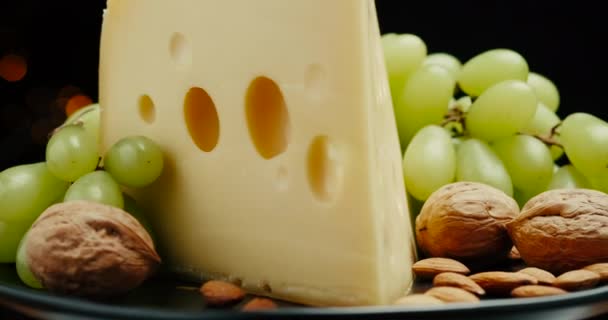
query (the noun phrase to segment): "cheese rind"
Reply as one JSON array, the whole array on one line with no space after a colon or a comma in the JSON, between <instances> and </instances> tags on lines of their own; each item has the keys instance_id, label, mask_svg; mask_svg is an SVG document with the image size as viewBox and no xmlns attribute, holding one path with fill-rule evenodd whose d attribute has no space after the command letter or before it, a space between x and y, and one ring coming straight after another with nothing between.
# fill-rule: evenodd
<instances>
[{"instance_id":1,"label":"cheese rind","mask_svg":"<svg viewBox=\"0 0 608 320\"><path fill-rule=\"evenodd\" d=\"M387 304L406 293L412 282L411 267L415 254L402 174L400 151L380 43L377 19L373 0L208 0L204 1L180 0L109 0L102 32L100 68L101 141L103 150L127 135L145 135L159 143L166 154L164 175L151 186L134 192L135 199L149 212L165 257L176 272L199 279L212 278L239 279L246 289L261 294L312 305L366 305ZM215 108L218 120L194 119L200 125L220 129L212 148L200 148L201 142L193 139L184 110L195 108ZM196 87L204 91L210 99L186 100L187 92ZM144 115L137 104L145 94L153 103L153 118L148 101ZM262 76L274 85L251 85ZM249 90L256 90L258 98L250 98ZM248 117L248 104L257 113Z\"/></svg>"}]
</instances>

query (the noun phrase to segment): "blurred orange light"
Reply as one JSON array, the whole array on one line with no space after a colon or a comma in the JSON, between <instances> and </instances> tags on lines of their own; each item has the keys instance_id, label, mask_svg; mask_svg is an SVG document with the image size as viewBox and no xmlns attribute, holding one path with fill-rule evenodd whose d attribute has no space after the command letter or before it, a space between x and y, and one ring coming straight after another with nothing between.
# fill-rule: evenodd
<instances>
[{"instance_id":1,"label":"blurred orange light","mask_svg":"<svg viewBox=\"0 0 608 320\"><path fill-rule=\"evenodd\" d=\"M21 56L13 54L8 54L1 58L0 59L0 77L4 78L6 81L13 82L19 81L24 78L27 72L27 63L25 59Z\"/></svg>"},{"instance_id":2,"label":"blurred orange light","mask_svg":"<svg viewBox=\"0 0 608 320\"><path fill-rule=\"evenodd\" d=\"M92 104L92 100L88 96L80 94L77 95L73 96L68 100L68 101L65 106L65 112L68 117L72 114L78 110L91 104Z\"/></svg>"}]
</instances>

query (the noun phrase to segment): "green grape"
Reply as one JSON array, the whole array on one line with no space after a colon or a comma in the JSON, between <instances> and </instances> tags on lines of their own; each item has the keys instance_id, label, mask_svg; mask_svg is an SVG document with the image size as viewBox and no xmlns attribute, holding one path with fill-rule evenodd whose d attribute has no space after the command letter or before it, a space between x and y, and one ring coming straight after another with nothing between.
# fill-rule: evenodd
<instances>
[{"instance_id":1,"label":"green grape","mask_svg":"<svg viewBox=\"0 0 608 320\"><path fill-rule=\"evenodd\" d=\"M411 34L388 34L383 36L382 42L391 91L394 103L410 75L422 64L427 54L427 49L426 45L418 36Z\"/></svg>"},{"instance_id":2,"label":"green grape","mask_svg":"<svg viewBox=\"0 0 608 320\"><path fill-rule=\"evenodd\" d=\"M386 42L392 39L393 39L398 36L396 33L387 33L383 35L382 35L381 39L382 43Z\"/></svg>"},{"instance_id":3,"label":"green grape","mask_svg":"<svg viewBox=\"0 0 608 320\"><path fill-rule=\"evenodd\" d=\"M530 85L535 92L539 100L553 112L557 111L560 101L560 96L557 88L553 82L547 78L537 73L531 72L528 75L527 83Z\"/></svg>"},{"instance_id":4,"label":"green grape","mask_svg":"<svg viewBox=\"0 0 608 320\"><path fill-rule=\"evenodd\" d=\"M429 54L423 62L423 65L436 65L444 67L456 80L461 68L462 64L457 58L452 55L445 53L432 53L434 54Z\"/></svg>"},{"instance_id":5,"label":"green grape","mask_svg":"<svg viewBox=\"0 0 608 320\"><path fill-rule=\"evenodd\" d=\"M557 145L553 145L549 146L549 149L553 160L557 160L561 158L564 153L563 148L562 148ZM555 137L553 139L558 142L559 142L559 138Z\"/></svg>"},{"instance_id":6,"label":"green grape","mask_svg":"<svg viewBox=\"0 0 608 320\"><path fill-rule=\"evenodd\" d=\"M4 221L0 220L0 263L14 263L16 259L16 255L19 244L23 236L28 230L31 224L30 223L14 221Z\"/></svg>"},{"instance_id":7,"label":"green grape","mask_svg":"<svg viewBox=\"0 0 608 320\"><path fill-rule=\"evenodd\" d=\"M403 164L404 177L406 188L411 195L417 199L423 201L427 199L433 192L442 186L454 181L455 175L455 153L450 134L442 127L435 125L430 125L423 128L416 134L407 148L404 155Z\"/></svg>"},{"instance_id":8,"label":"green grape","mask_svg":"<svg viewBox=\"0 0 608 320\"><path fill-rule=\"evenodd\" d=\"M114 177L117 182L128 187L138 188L146 186L152 183L159 177L162 172L163 166L163 155L161 149L156 143L148 138L141 136L133 136L124 138L117 142L109 149L104 158L104 169Z\"/></svg>"},{"instance_id":9,"label":"green grape","mask_svg":"<svg viewBox=\"0 0 608 320\"><path fill-rule=\"evenodd\" d=\"M149 220L146 216L141 208L137 204L136 200L129 195L123 192L124 204L124 210L130 214L136 219L137 219L150 235L155 240L155 236Z\"/></svg>"},{"instance_id":10,"label":"green grape","mask_svg":"<svg viewBox=\"0 0 608 320\"><path fill-rule=\"evenodd\" d=\"M100 203L123 209L124 205L124 200L120 187L112 177L110 174L104 171L94 171L83 176L74 182L67 191L64 200L65 202L79 200L86 200Z\"/></svg>"},{"instance_id":11,"label":"green grape","mask_svg":"<svg viewBox=\"0 0 608 320\"><path fill-rule=\"evenodd\" d=\"M455 100L452 96L452 98L450 98L450 100L448 104L448 109L453 109L455 107L456 99Z\"/></svg>"},{"instance_id":12,"label":"green grape","mask_svg":"<svg viewBox=\"0 0 608 320\"><path fill-rule=\"evenodd\" d=\"M56 178L48 169L45 163L38 163L34 164L22 165L7 169L0 173L0 263L15 262L17 245L29 227L42 212L57 201L67 190L69 183Z\"/></svg>"},{"instance_id":13,"label":"green grape","mask_svg":"<svg viewBox=\"0 0 608 320\"><path fill-rule=\"evenodd\" d=\"M520 132L531 134L538 134L547 136L551 133L551 129L557 125L561 122L560 118L557 115L541 102L539 102L533 117Z\"/></svg>"},{"instance_id":14,"label":"green grape","mask_svg":"<svg viewBox=\"0 0 608 320\"><path fill-rule=\"evenodd\" d=\"M601 191L605 193L608 193L608 168L606 168L592 176L587 177L590 184L593 188L593 189Z\"/></svg>"},{"instance_id":15,"label":"green grape","mask_svg":"<svg viewBox=\"0 0 608 320\"><path fill-rule=\"evenodd\" d=\"M529 123L535 114L537 107L537 99L531 88L525 82L514 80L509 80L496 84L488 89L473 103L468 111L466 118L466 127L472 137L478 138L489 142L514 135Z\"/></svg>"},{"instance_id":16,"label":"green grape","mask_svg":"<svg viewBox=\"0 0 608 320\"><path fill-rule=\"evenodd\" d=\"M448 103L448 110L451 110L456 108L457 106L456 102L457 100L452 97L451 97L449 102Z\"/></svg>"},{"instance_id":17,"label":"green grape","mask_svg":"<svg viewBox=\"0 0 608 320\"><path fill-rule=\"evenodd\" d=\"M466 141L467 137L461 136L457 136L459 137L453 137L452 140L452 144L455 150L458 150L459 146L463 143L462 142Z\"/></svg>"},{"instance_id":18,"label":"green grape","mask_svg":"<svg viewBox=\"0 0 608 320\"><path fill-rule=\"evenodd\" d=\"M521 209L524 206L530 199L538 194L538 192L531 192L529 191L527 192L514 188L513 195L514 200L516 200Z\"/></svg>"},{"instance_id":19,"label":"green grape","mask_svg":"<svg viewBox=\"0 0 608 320\"><path fill-rule=\"evenodd\" d=\"M80 125L92 136L97 145L99 142L100 113L100 104L92 104L79 110L74 113L64 122L63 126L76 125Z\"/></svg>"},{"instance_id":20,"label":"green grape","mask_svg":"<svg viewBox=\"0 0 608 320\"><path fill-rule=\"evenodd\" d=\"M539 102L535 113L533 117L521 131L521 132L533 135L543 135L548 136L551 132L552 128L559 124L561 120L557 115L543 104L544 103Z\"/></svg>"},{"instance_id":21,"label":"green grape","mask_svg":"<svg viewBox=\"0 0 608 320\"><path fill-rule=\"evenodd\" d=\"M38 280L33 274L30 269L26 254L25 247L25 241L26 243L28 232L23 237L19 244L17 251L16 260L16 270L19 277L23 283L30 287L38 289L44 288Z\"/></svg>"},{"instance_id":22,"label":"green grape","mask_svg":"<svg viewBox=\"0 0 608 320\"><path fill-rule=\"evenodd\" d=\"M7 169L0 173L0 221L14 221L26 224L30 224L47 208L61 198L68 188L69 183L59 179L53 175L47 167L45 162L33 164L21 165Z\"/></svg>"},{"instance_id":23,"label":"green grape","mask_svg":"<svg viewBox=\"0 0 608 320\"><path fill-rule=\"evenodd\" d=\"M459 85L462 90L469 95L475 97L479 96L487 89L497 84L506 80L515 80L526 81L528 78L528 73L529 69L526 60L518 53L512 50L506 49L492 49L484 52L474 57L465 63L460 71L459 80Z\"/></svg>"},{"instance_id":24,"label":"green grape","mask_svg":"<svg viewBox=\"0 0 608 320\"><path fill-rule=\"evenodd\" d=\"M93 171L97 166L99 159L97 146L92 137L82 126L75 125L71 125L62 128L55 132L47 144L46 153L46 160L50 171L57 177L66 181L72 182L85 174Z\"/></svg>"},{"instance_id":25,"label":"green grape","mask_svg":"<svg viewBox=\"0 0 608 320\"><path fill-rule=\"evenodd\" d=\"M416 132L425 126L431 124L439 124L442 120L446 112L455 87L455 81L445 69L440 66L424 66L418 69L413 73L405 86L395 107L395 115L402 148L405 148Z\"/></svg>"},{"instance_id":26,"label":"green grape","mask_svg":"<svg viewBox=\"0 0 608 320\"><path fill-rule=\"evenodd\" d=\"M600 173L608 167L608 123L590 114L584 113L573 113L564 119L559 129L560 141L569 160L579 171L589 178Z\"/></svg>"},{"instance_id":27,"label":"green grape","mask_svg":"<svg viewBox=\"0 0 608 320\"><path fill-rule=\"evenodd\" d=\"M561 119L541 102L539 102L535 114L532 119L521 131L523 133L534 135L547 137L551 135L552 129L561 122ZM556 145L551 145L550 149L552 157L555 160L559 159L563 154L563 149ZM555 135L551 138L559 143L559 135Z\"/></svg>"},{"instance_id":28,"label":"green grape","mask_svg":"<svg viewBox=\"0 0 608 320\"><path fill-rule=\"evenodd\" d=\"M473 102L470 96L464 96L456 100L450 105L450 109L454 109L457 108L464 112L468 112L469 109Z\"/></svg>"},{"instance_id":29,"label":"green grape","mask_svg":"<svg viewBox=\"0 0 608 320\"><path fill-rule=\"evenodd\" d=\"M547 188L548 190L555 189L562 189L585 188L590 188L591 184L584 175L579 172L575 167L570 164L568 164L561 167L556 171L553 174L552 180Z\"/></svg>"},{"instance_id":30,"label":"green grape","mask_svg":"<svg viewBox=\"0 0 608 320\"><path fill-rule=\"evenodd\" d=\"M63 125L71 125L78 124L81 120L81 118L83 115L92 111L99 111L99 104L92 104L87 106L86 106L77 110L77 111L73 113L64 121Z\"/></svg>"},{"instance_id":31,"label":"green grape","mask_svg":"<svg viewBox=\"0 0 608 320\"><path fill-rule=\"evenodd\" d=\"M543 142L531 136L525 135L515 135L510 137L496 141L492 146L495 152L501 160L510 176L514 187L527 194L532 194L537 193L546 189L553 175L553 161L549 150Z\"/></svg>"},{"instance_id":32,"label":"green grape","mask_svg":"<svg viewBox=\"0 0 608 320\"><path fill-rule=\"evenodd\" d=\"M467 181L483 183L494 187L501 190L511 197L513 194L513 188L511 179L507 171L502 162L486 142L472 137L461 142L457 149L457 158L456 181Z\"/></svg>"},{"instance_id":33,"label":"green grape","mask_svg":"<svg viewBox=\"0 0 608 320\"><path fill-rule=\"evenodd\" d=\"M464 127L462 123L457 121L450 121L443 125L444 129L449 132L452 136L462 136L464 132Z\"/></svg>"}]
</instances>

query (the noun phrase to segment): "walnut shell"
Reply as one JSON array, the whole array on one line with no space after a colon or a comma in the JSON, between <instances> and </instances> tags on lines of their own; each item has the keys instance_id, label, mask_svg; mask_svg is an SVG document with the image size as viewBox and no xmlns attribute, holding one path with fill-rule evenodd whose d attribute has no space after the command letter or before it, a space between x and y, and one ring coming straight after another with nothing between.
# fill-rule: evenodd
<instances>
[{"instance_id":1,"label":"walnut shell","mask_svg":"<svg viewBox=\"0 0 608 320\"><path fill-rule=\"evenodd\" d=\"M156 270L161 260L155 249L151 237L137 220L121 209L97 203L85 201L72 201L54 205L45 210L32 226L25 241L26 259L33 274L49 291L79 296L101 297L122 294L138 286Z\"/></svg>"},{"instance_id":2,"label":"walnut shell","mask_svg":"<svg viewBox=\"0 0 608 320\"><path fill-rule=\"evenodd\" d=\"M544 192L530 199L524 206L520 215L506 226L524 261L530 266L541 268L556 274L584 267L591 264L608 261L608 195L602 192L586 189L558 189Z\"/></svg>"},{"instance_id":3,"label":"walnut shell","mask_svg":"<svg viewBox=\"0 0 608 320\"><path fill-rule=\"evenodd\" d=\"M420 249L429 256L453 258L475 268L484 267L506 259L512 247L512 243L508 235L505 224L511 221L519 212L519 207L516 201L500 190L482 183L470 182L457 182L443 186L432 194L425 202L416 220L416 236Z\"/></svg>"}]
</instances>

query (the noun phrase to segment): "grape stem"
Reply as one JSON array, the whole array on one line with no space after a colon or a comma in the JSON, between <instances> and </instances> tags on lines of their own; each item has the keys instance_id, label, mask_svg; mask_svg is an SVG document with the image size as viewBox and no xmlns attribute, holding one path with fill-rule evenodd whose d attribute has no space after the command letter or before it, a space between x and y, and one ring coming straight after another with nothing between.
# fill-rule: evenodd
<instances>
[{"instance_id":1,"label":"grape stem","mask_svg":"<svg viewBox=\"0 0 608 320\"><path fill-rule=\"evenodd\" d=\"M561 122L552 127L548 135L539 135L537 134L532 136L538 139L542 142L546 144L548 146L555 146L559 147L563 149L563 145L556 140L555 137L559 135L559 132L557 131L561 124Z\"/></svg>"},{"instance_id":2,"label":"grape stem","mask_svg":"<svg viewBox=\"0 0 608 320\"><path fill-rule=\"evenodd\" d=\"M536 138L542 142L549 146L556 146L562 148L564 147L556 140L551 136L535 135L531 135Z\"/></svg>"},{"instance_id":3,"label":"grape stem","mask_svg":"<svg viewBox=\"0 0 608 320\"><path fill-rule=\"evenodd\" d=\"M99 156L97 165L96 170L100 170L103 171L104 169L105 168L101 165L102 159L102 157L100 157Z\"/></svg>"},{"instance_id":4,"label":"grape stem","mask_svg":"<svg viewBox=\"0 0 608 320\"><path fill-rule=\"evenodd\" d=\"M80 118L90 112L94 111L94 109L88 109L90 110L86 110L80 114L78 120L77 120L72 123L65 123L58 127L53 130L48 134L47 139L49 139L60 130L65 127L70 125L83 126L84 126L84 123Z\"/></svg>"},{"instance_id":5,"label":"grape stem","mask_svg":"<svg viewBox=\"0 0 608 320\"><path fill-rule=\"evenodd\" d=\"M561 126L562 122L557 123L555 126L553 126L550 131L550 136L552 137L556 135L559 135L559 132L557 131L560 126Z\"/></svg>"},{"instance_id":6,"label":"grape stem","mask_svg":"<svg viewBox=\"0 0 608 320\"><path fill-rule=\"evenodd\" d=\"M461 124L462 128L462 132L460 132L456 135L463 135L466 130L465 123L466 114L458 105L454 108L449 110L447 114L445 115L443 120L440 125L445 128L448 124L455 122Z\"/></svg>"}]
</instances>

